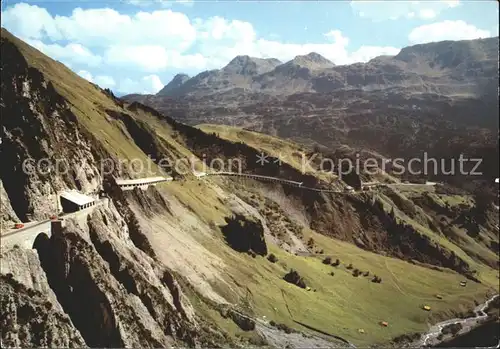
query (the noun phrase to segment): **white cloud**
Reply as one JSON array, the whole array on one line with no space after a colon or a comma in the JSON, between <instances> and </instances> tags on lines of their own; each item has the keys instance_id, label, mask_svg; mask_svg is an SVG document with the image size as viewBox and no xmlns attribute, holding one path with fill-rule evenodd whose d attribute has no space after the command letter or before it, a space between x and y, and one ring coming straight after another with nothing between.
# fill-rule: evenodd
<instances>
[{"instance_id":1,"label":"white cloud","mask_svg":"<svg viewBox=\"0 0 500 349\"><path fill-rule=\"evenodd\" d=\"M186 14L169 10L163 10L148 12L141 11L131 16L122 14L111 8L90 9L75 8L70 16L51 16L45 9L22 3L18 3L2 12L3 25L15 34L24 38L33 39L47 38L53 41L62 39L88 46L96 46L105 47L116 44L125 45L148 45L159 44L166 48L183 51L189 48L194 42L196 38L196 31Z\"/></svg>"},{"instance_id":2,"label":"white cloud","mask_svg":"<svg viewBox=\"0 0 500 349\"><path fill-rule=\"evenodd\" d=\"M201 54L183 55L176 51L168 51L163 47L158 45L150 46L143 45L141 46L112 46L106 50L104 58L107 64L123 67L135 66L146 72L155 72L164 70L168 68L179 69L204 69L206 64L205 58Z\"/></svg>"},{"instance_id":3,"label":"white cloud","mask_svg":"<svg viewBox=\"0 0 500 349\"><path fill-rule=\"evenodd\" d=\"M113 88L116 84L115 80L111 77L110 76L100 75L93 77L91 73L85 70L79 70L77 74L90 82L95 83L101 87L104 88Z\"/></svg>"},{"instance_id":4,"label":"white cloud","mask_svg":"<svg viewBox=\"0 0 500 349\"><path fill-rule=\"evenodd\" d=\"M343 36L340 30L332 30L328 32L323 35L331 40L333 40L336 45L339 45L343 47L347 46L349 42L348 38Z\"/></svg>"},{"instance_id":5,"label":"white cloud","mask_svg":"<svg viewBox=\"0 0 500 349\"><path fill-rule=\"evenodd\" d=\"M375 21L393 20L418 17L418 18L426 20L434 18L442 11L459 6L460 2L456 0L426 1L386 1L382 2L378 1L372 1L354 0L349 3L355 13L364 18L369 18Z\"/></svg>"},{"instance_id":6,"label":"white cloud","mask_svg":"<svg viewBox=\"0 0 500 349\"><path fill-rule=\"evenodd\" d=\"M200 39L213 40L228 40L249 42L255 40L256 34L254 29L251 23L238 20L232 20L230 21L218 16L214 16L204 21L200 19L195 19L195 26L199 33Z\"/></svg>"},{"instance_id":7,"label":"white cloud","mask_svg":"<svg viewBox=\"0 0 500 349\"><path fill-rule=\"evenodd\" d=\"M447 20L440 22L434 23L417 27L412 30L409 35L409 41L413 44L415 44L447 40L466 40L489 37L491 36L490 31L481 29L478 28L461 20L451 21Z\"/></svg>"},{"instance_id":8,"label":"white cloud","mask_svg":"<svg viewBox=\"0 0 500 349\"><path fill-rule=\"evenodd\" d=\"M54 22L52 17L46 9L24 3L19 3L2 12L2 26L7 28L19 37L35 39L41 39L46 36L52 37L56 40L60 39L59 32Z\"/></svg>"},{"instance_id":9,"label":"white cloud","mask_svg":"<svg viewBox=\"0 0 500 349\"><path fill-rule=\"evenodd\" d=\"M79 70L77 74L83 78L89 81L89 82L93 82L92 74L90 72L83 70Z\"/></svg>"},{"instance_id":10,"label":"white cloud","mask_svg":"<svg viewBox=\"0 0 500 349\"><path fill-rule=\"evenodd\" d=\"M22 37L37 43L43 52L57 59L64 59L64 62L77 62L88 66L102 63L122 68L135 69L150 73L173 69L193 71L221 67L237 55L247 54L258 57L273 57L283 60L292 59L295 55L317 52L339 64L349 63L366 56L357 54L351 57L347 51L348 39L338 30L332 30L324 35L331 42L301 44L285 43L258 38L252 23L238 20L230 20L217 16L206 19L196 19L192 21L183 13L164 10L147 12L141 11L131 15L122 14L111 8L87 9L75 8L69 16L51 16L45 9L25 4L17 4L3 11L4 22L8 23L8 28L15 34L22 33ZM45 39L54 40L65 40L72 43L64 48L56 44L44 44ZM99 52L103 50L103 59L85 47L91 47ZM369 48L361 52L377 52L376 48ZM28 22L26 18L37 18L41 20ZM380 48L380 52L386 52L388 48Z\"/></svg>"},{"instance_id":11,"label":"white cloud","mask_svg":"<svg viewBox=\"0 0 500 349\"><path fill-rule=\"evenodd\" d=\"M124 93L134 93L151 94L155 94L165 86L157 75L148 75L136 81L129 78L122 79L117 87L117 91Z\"/></svg>"},{"instance_id":12,"label":"white cloud","mask_svg":"<svg viewBox=\"0 0 500 349\"><path fill-rule=\"evenodd\" d=\"M112 46L105 51L105 59L108 64L123 66L137 66L147 71L155 71L163 69L167 66L167 54L165 49L161 46L149 46L144 45L140 46Z\"/></svg>"},{"instance_id":13,"label":"white cloud","mask_svg":"<svg viewBox=\"0 0 500 349\"><path fill-rule=\"evenodd\" d=\"M420 18L427 19L431 19L437 16L436 12L433 9L427 8L419 11L419 14Z\"/></svg>"},{"instance_id":14,"label":"white cloud","mask_svg":"<svg viewBox=\"0 0 500 349\"><path fill-rule=\"evenodd\" d=\"M353 52L350 56L350 62L366 62L378 56L385 55L396 56L401 50L398 48L387 46L388 47L374 46L362 46L357 50Z\"/></svg>"},{"instance_id":15,"label":"white cloud","mask_svg":"<svg viewBox=\"0 0 500 349\"><path fill-rule=\"evenodd\" d=\"M94 54L87 48L79 44L72 43L64 46L57 44L46 44L39 40L25 39L27 43L36 48L43 53L66 64L70 63L80 64L90 66L98 66L102 60L100 56Z\"/></svg>"},{"instance_id":16,"label":"white cloud","mask_svg":"<svg viewBox=\"0 0 500 349\"><path fill-rule=\"evenodd\" d=\"M149 84L150 88L151 86L151 91L153 91L153 93L156 93L164 87L164 85L160 79L157 75L148 75L150 76L145 76L142 80L144 83Z\"/></svg>"},{"instance_id":17,"label":"white cloud","mask_svg":"<svg viewBox=\"0 0 500 349\"><path fill-rule=\"evenodd\" d=\"M211 65L213 64L215 68L219 68L237 55L248 55L261 58L277 58L283 61L291 60L298 55L303 55L313 52L318 53L337 64L346 64L358 62L365 62L379 55L396 54L401 50L393 47L363 46L351 53L348 50L349 39L343 35L341 31L337 30L331 30L323 35L331 42L325 43L309 43L305 44L283 43L278 41L262 39L252 40L251 38L256 36L246 32L247 40L243 39L236 40L232 45L219 44L216 42L212 42L201 50Z\"/></svg>"},{"instance_id":18,"label":"white cloud","mask_svg":"<svg viewBox=\"0 0 500 349\"><path fill-rule=\"evenodd\" d=\"M100 75L95 77L95 83L104 88L113 88L116 84L115 80L110 76Z\"/></svg>"},{"instance_id":19,"label":"white cloud","mask_svg":"<svg viewBox=\"0 0 500 349\"><path fill-rule=\"evenodd\" d=\"M6 8L2 13L6 28L53 58L72 65L81 76L102 86L112 88L122 92L156 92L163 87L160 77L163 72L175 73L180 71L192 74L208 69L221 68L237 55L247 55L264 58L277 58L283 61L292 60L295 56L316 52L338 64L345 64L367 61L379 55L397 54L400 49L393 47L363 46L354 50L349 47L349 39L339 30L331 30L324 34L324 39L314 43L298 43L282 42L279 38L265 39L259 36L251 23L239 20L232 20L217 16L204 19L197 18L192 20L182 13L169 10L149 10L142 8L134 14L124 14L110 8L75 9L67 16L53 16L41 7L20 3ZM95 72L106 72L101 76Z\"/></svg>"}]
</instances>

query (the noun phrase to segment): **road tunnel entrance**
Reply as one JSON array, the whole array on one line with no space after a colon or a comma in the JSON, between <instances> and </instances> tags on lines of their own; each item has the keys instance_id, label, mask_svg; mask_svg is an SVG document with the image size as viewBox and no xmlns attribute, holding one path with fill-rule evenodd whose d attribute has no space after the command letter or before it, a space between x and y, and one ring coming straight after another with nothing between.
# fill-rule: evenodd
<instances>
[{"instance_id":1,"label":"road tunnel entrance","mask_svg":"<svg viewBox=\"0 0 500 349\"><path fill-rule=\"evenodd\" d=\"M49 237L45 232L40 232L36 237L33 243L33 244L32 248L37 250L38 251L45 250L49 243L50 238Z\"/></svg>"},{"instance_id":2,"label":"road tunnel entrance","mask_svg":"<svg viewBox=\"0 0 500 349\"><path fill-rule=\"evenodd\" d=\"M76 212L95 205L97 201L92 197L82 194L75 190L72 191L69 191L62 193L60 199L63 212L67 213Z\"/></svg>"}]
</instances>

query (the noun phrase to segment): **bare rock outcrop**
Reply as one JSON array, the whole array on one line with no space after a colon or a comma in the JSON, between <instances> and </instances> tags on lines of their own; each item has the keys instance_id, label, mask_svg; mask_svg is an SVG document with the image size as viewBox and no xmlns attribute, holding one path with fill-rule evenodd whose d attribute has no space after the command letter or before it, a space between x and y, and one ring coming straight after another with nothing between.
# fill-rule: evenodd
<instances>
[{"instance_id":1,"label":"bare rock outcrop","mask_svg":"<svg viewBox=\"0 0 500 349\"><path fill-rule=\"evenodd\" d=\"M101 210L93 214L88 223L91 239L96 249L104 260L109 263L111 273L130 293L139 297L154 319L164 330L166 334L194 344L195 318L194 310L184 296L172 273L158 261L152 258L133 244L128 234L128 228L116 210L112 206L109 210Z\"/></svg>"},{"instance_id":2,"label":"bare rock outcrop","mask_svg":"<svg viewBox=\"0 0 500 349\"><path fill-rule=\"evenodd\" d=\"M1 254L0 291L0 304L2 310L0 314L0 326L1 330L0 343L1 347L85 347L86 344L80 333L75 327L72 321L64 311L50 287L35 250L28 250L15 248L8 250L2 250Z\"/></svg>"},{"instance_id":3,"label":"bare rock outcrop","mask_svg":"<svg viewBox=\"0 0 500 349\"><path fill-rule=\"evenodd\" d=\"M166 270L156 269L155 262L135 246L128 236L128 227L112 207L108 209L99 209L88 220L90 242L86 232L69 220L61 232L55 234L49 239L39 241L35 247L39 251L41 263L46 273L50 285L65 310L69 315L89 346L96 347L163 347L175 345L195 345L195 327L191 310L182 297L173 277Z\"/></svg>"},{"instance_id":4,"label":"bare rock outcrop","mask_svg":"<svg viewBox=\"0 0 500 349\"><path fill-rule=\"evenodd\" d=\"M10 203L9 198L4 188L3 183L0 178L0 222L2 229L2 233L6 226L11 225L16 222L20 222Z\"/></svg>"},{"instance_id":5,"label":"bare rock outcrop","mask_svg":"<svg viewBox=\"0 0 500 349\"><path fill-rule=\"evenodd\" d=\"M222 232L224 235L227 243L235 250L241 252L247 252L252 251L263 256L267 255L267 247L264 235L264 228L261 222L253 218L244 215L236 214L235 216L226 218L226 225L221 228Z\"/></svg>"},{"instance_id":6,"label":"bare rock outcrop","mask_svg":"<svg viewBox=\"0 0 500 349\"><path fill-rule=\"evenodd\" d=\"M2 60L2 83L1 88L2 98L1 113L10 117L3 118L0 136L2 140L1 144L3 164L0 168L0 176L12 207L20 219L26 222L29 214L34 219L43 219L56 211L54 194L68 188L77 189L87 193L98 189L102 180L99 171L98 160L92 150L91 137L80 125L67 100L56 91L52 82L47 80L39 70L29 66L25 58L16 46L2 36L1 54L8 59Z\"/></svg>"}]
</instances>

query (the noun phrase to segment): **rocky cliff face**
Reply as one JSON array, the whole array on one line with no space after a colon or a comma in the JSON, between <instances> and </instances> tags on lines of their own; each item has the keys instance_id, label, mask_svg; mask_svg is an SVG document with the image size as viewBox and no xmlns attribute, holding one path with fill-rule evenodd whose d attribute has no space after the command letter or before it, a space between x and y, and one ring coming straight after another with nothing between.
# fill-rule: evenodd
<instances>
[{"instance_id":1,"label":"rocky cliff face","mask_svg":"<svg viewBox=\"0 0 500 349\"><path fill-rule=\"evenodd\" d=\"M92 347L164 347L180 343L192 345L196 343L196 323L193 310L177 284L174 277L166 267L137 248L129 237L128 227L114 207L98 209L84 225L68 221L64 229L50 238L39 237L34 244L40 258L40 264L43 269L37 271L44 276L40 297L49 296L59 308L69 315L73 324L88 345ZM31 251L36 266L38 261L36 254Z\"/></svg>"},{"instance_id":2,"label":"rocky cliff face","mask_svg":"<svg viewBox=\"0 0 500 349\"><path fill-rule=\"evenodd\" d=\"M58 347L80 347L86 344L92 347L164 347L180 343L195 345L197 327L194 312L169 269L136 247L130 238L127 225L112 205L97 211L89 219L87 224L69 221L63 230L49 239L43 233L35 242L35 250L13 249L3 250L1 257L1 289L2 315L0 321L2 325L2 346L29 347L35 346Z\"/></svg>"},{"instance_id":3,"label":"rocky cliff face","mask_svg":"<svg viewBox=\"0 0 500 349\"><path fill-rule=\"evenodd\" d=\"M0 220L1 224L9 226L15 223L15 222L19 222L19 219L11 206L10 201L6 192L3 185L3 182L0 181Z\"/></svg>"},{"instance_id":4,"label":"rocky cliff face","mask_svg":"<svg viewBox=\"0 0 500 349\"><path fill-rule=\"evenodd\" d=\"M0 343L2 347L64 347L73 348L87 346L80 333L59 303L56 296L50 287L35 250L25 250L16 248L1 251L0 284L0 295L2 311L0 317L1 334Z\"/></svg>"},{"instance_id":5,"label":"rocky cliff face","mask_svg":"<svg viewBox=\"0 0 500 349\"><path fill-rule=\"evenodd\" d=\"M43 219L57 211L54 194L68 188L75 188L84 192L95 192L101 181L96 158L91 149L91 142L77 123L77 119L66 100L55 90L53 84L45 78L39 70L28 66L27 61L16 46L2 37L2 73L2 81L1 85L2 99L1 111L4 116L0 135L2 139L2 151L4 163L0 170L0 178L13 210L20 219L26 222L28 213L34 219Z\"/></svg>"},{"instance_id":6,"label":"rocky cliff face","mask_svg":"<svg viewBox=\"0 0 500 349\"><path fill-rule=\"evenodd\" d=\"M146 253L140 231L131 216L119 212L111 199L108 205L100 207L87 219L83 215L75 221L66 218L64 229L48 237L43 233L36 237L33 250L13 249L2 251L1 275L3 283L1 291L2 311L2 346L31 347L35 346L60 347L165 347L173 345L194 346L198 343L198 327L194 311L168 267ZM46 58L2 31L2 65L1 104L3 119L1 134L4 165L0 169L3 229L14 222L41 221L56 213L54 193L73 188L90 196L103 188L103 184L114 179L104 176L103 159L107 160L112 172L116 176L116 149L125 148L133 156L147 158L131 135L141 129L129 110L123 109L123 103L110 94L86 82L78 87L74 83L72 73L66 76L65 84L72 86L67 90L47 78L53 74L66 73L49 60L39 65ZM110 134L119 139L112 145ZM106 132L105 140L99 138Z\"/></svg>"}]
</instances>

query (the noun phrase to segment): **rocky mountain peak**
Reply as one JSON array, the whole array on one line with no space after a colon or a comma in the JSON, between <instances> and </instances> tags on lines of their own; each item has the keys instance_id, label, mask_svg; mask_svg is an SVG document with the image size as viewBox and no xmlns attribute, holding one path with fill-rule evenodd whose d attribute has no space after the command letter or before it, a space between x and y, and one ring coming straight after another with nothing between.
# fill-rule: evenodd
<instances>
[{"instance_id":1,"label":"rocky mountain peak","mask_svg":"<svg viewBox=\"0 0 500 349\"><path fill-rule=\"evenodd\" d=\"M227 66L241 65L245 65L250 63L254 58L251 57L247 55L238 55L229 62Z\"/></svg>"},{"instance_id":2,"label":"rocky mountain peak","mask_svg":"<svg viewBox=\"0 0 500 349\"><path fill-rule=\"evenodd\" d=\"M309 69L313 69L330 68L335 66L335 64L321 55L314 52L312 52L306 55L299 55L294 58L291 62L293 64L309 68Z\"/></svg>"},{"instance_id":3,"label":"rocky mountain peak","mask_svg":"<svg viewBox=\"0 0 500 349\"><path fill-rule=\"evenodd\" d=\"M473 40L447 41L434 42L415 45L403 48L397 56L393 57L397 60L416 65L424 63L432 67L451 68L456 68L462 64L466 65L470 63L476 64L479 62L491 61L493 60L497 61L498 55L498 37L496 38L490 38Z\"/></svg>"},{"instance_id":4,"label":"rocky mountain peak","mask_svg":"<svg viewBox=\"0 0 500 349\"><path fill-rule=\"evenodd\" d=\"M184 81L184 82L190 78L189 75L182 73L180 73L175 75L172 81Z\"/></svg>"},{"instance_id":5,"label":"rocky mountain peak","mask_svg":"<svg viewBox=\"0 0 500 349\"><path fill-rule=\"evenodd\" d=\"M169 92L183 85L186 81L190 79L189 75L182 73L180 73L175 75L173 79L166 85L165 85L163 89L158 92L157 95L160 96L168 95Z\"/></svg>"},{"instance_id":6,"label":"rocky mountain peak","mask_svg":"<svg viewBox=\"0 0 500 349\"><path fill-rule=\"evenodd\" d=\"M265 73L273 69L282 62L277 59L273 58L265 59L261 58L251 57L247 55L239 55L230 61L222 70L223 72L244 75L248 75L253 76Z\"/></svg>"}]
</instances>

